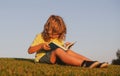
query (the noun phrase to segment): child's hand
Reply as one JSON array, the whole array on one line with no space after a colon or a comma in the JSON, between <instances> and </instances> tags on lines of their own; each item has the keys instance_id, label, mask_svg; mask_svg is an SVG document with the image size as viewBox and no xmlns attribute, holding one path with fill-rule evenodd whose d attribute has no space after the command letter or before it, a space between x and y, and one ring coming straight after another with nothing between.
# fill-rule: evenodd
<instances>
[{"instance_id":1,"label":"child's hand","mask_svg":"<svg viewBox=\"0 0 120 76\"><path fill-rule=\"evenodd\" d=\"M67 46L72 43L69 42L67 42L66 41L65 46Z\"/></svg>"},{"instance_id":2,"label":"child's hand","mask_svg":"<svg viewBox=\"0 0 120 76\"><path fill-rule=\"evenodd\" d=\"M50 50L51 49L49 45L45 43L43 45L43 49L46 50Z\"/></svg>"}]
</instances>

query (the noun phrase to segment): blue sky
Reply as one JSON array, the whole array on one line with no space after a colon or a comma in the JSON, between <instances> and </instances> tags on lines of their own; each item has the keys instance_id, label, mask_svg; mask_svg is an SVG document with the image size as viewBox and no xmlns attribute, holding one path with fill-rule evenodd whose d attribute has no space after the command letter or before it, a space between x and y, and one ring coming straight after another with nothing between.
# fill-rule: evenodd
<instances>
[{"instance_id":1,"label":"blue sky","mask_svg":"<svg viewBox=\"0 0 120 76\"><path fill-rule=\"evenodd\" d=\"M97 60L102 62L105 61L111 62L113 60L111 59L116 59L116 52L120 47L120 1L118 0L69 0L71 1L66 0L62 0L58 1L54 0L53 1L45 0L18 0L20 1L14 0L1 0L0 3L0 53L0 57L5 57L26 58L34 58L34 54L29 54L28 55L27 50L29 46L32 42L36 34L41 32L45 23L49 16L53 14L61 16L64 20L67 26L67 36L66 41L77 41L77 42L72 48L74 51L94 60Z\"/></svg>"}]
</instances>

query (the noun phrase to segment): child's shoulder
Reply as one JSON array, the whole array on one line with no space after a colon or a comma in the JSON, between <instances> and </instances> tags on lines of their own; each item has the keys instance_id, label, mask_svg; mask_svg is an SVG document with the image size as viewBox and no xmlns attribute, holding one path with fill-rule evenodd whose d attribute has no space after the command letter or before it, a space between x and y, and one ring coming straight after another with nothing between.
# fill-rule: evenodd
<instances>
[{"instance_id":1,"label":"child's shoulder","mask_svg":"<svg viewBox=\"0 0 120 76\"><path fill-rule=\"evenodd\" d=\"M42 33L37 33L36 36L42 36Z\"/></svg>"},{"instance_id":2,"label":"child's shoulder","mask_svg":"<svg viewBox=\"0 0 120 76\"><path fill-rule=\"evenodd\" d=\"M36 36L37 37L42 37L42 34L41 33L37 33Z\"/></svg>"}]
</instances>

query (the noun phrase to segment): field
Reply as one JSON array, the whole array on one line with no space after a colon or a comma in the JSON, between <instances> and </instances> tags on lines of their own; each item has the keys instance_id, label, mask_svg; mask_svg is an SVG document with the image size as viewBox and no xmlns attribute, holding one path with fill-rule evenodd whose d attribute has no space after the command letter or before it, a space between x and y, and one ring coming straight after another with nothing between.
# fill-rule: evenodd
<instances>
[{"instance_id":1,"label":"field","mask_svg":"<svg viewBox=\"0 0 120 76\"><path fill-rule=\"evenodd\" d=\"M39 63L35 63L34 64L33 59L29 59L17 58L0 58L0 76L120 76L120 66L118 65L111 65L107 68L94 68L94 69L79 67L68 66L62 65L56 65L58 64L54 65L48 64Z\"/></svg>"}]
</instances>

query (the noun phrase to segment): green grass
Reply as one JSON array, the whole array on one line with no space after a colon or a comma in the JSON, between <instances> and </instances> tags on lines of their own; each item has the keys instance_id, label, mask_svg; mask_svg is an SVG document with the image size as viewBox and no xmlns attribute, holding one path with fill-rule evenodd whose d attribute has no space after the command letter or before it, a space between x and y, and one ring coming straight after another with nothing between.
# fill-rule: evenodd
<instances>
[{"instance_id":1,"label":"green grass","mask_svg":"<svg viewBox=\"0 0 120 76\"><path fill-rule=\"evenodd\" d=\"M78 67L70 66L56 65L58 64L54 65L48 64L38 63L34 64L32 59L15 58L0 58L0 76L120 76L120 66L118 65L111 65L107 68L92 68L94 69L86 68Z\"/></svg>"}]
</instances>

